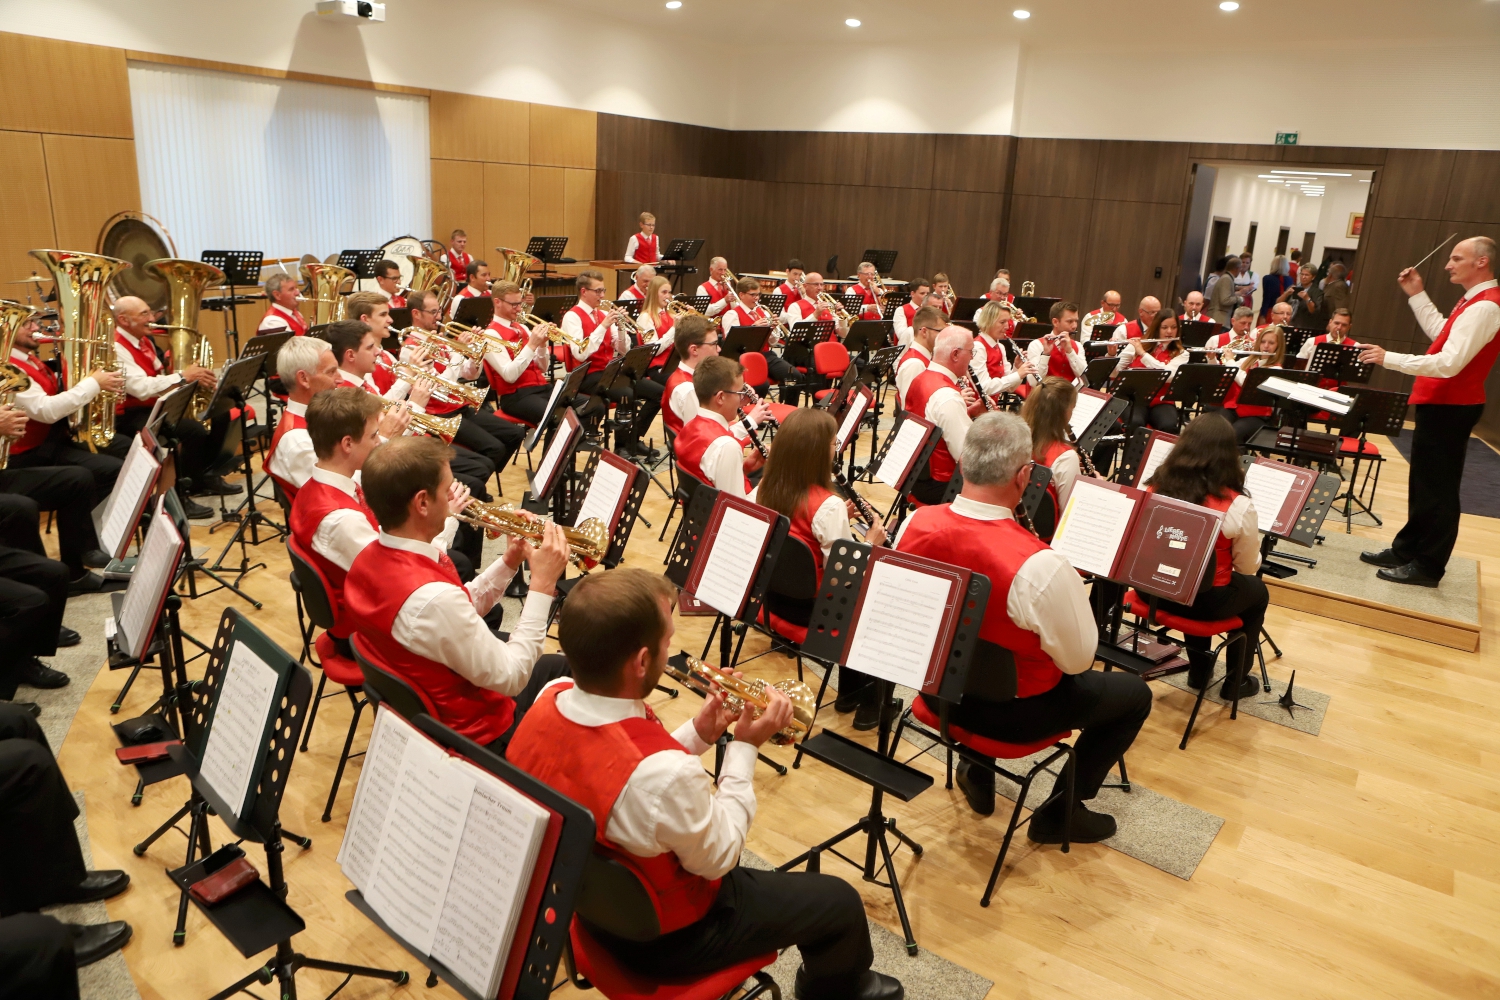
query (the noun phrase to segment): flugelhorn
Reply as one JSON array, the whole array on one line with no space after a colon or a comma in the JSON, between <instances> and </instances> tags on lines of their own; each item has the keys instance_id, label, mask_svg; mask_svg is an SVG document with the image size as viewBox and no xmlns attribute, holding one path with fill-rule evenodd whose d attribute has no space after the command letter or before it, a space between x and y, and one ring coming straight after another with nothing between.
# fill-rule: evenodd
<instances>
[{"instance_id":1,"label":"flugelhorn","mask_svg":"<svg viewBox=\"0 0 1500 1000\"><path fill-rule=\"evenodd\" d=\"M205 287L223 285L226 276L223 271L211 265L186 259L164 258L147 262L143 268L164 280L168 284L170 309L168 323L154 326L169 334L173 370L180 373L187 367L195 365L211 370L215 368L213 347L198 328L198 318L201 300ZM193 416L200 420L205 416L214 391L200 384L193 395Z\"/></svg>"},{"instance_id":2,"label":"flugelhorn","mask_svg":"<svg viewBox=\"0 0 1500 1000\"><path fill-rule=\"evenodd\" d=\"M118 371L114 347L114 319L108 303L109 287L116 275L132 266L129 262L107 256L60 250L32 250L31 255L42 261L52 274L58 299L58 316L64 342L68 345L62 352L68 389L96 370ZM122 398L120 394L102 391L88 405L80 422L83 441L95 451L106 448L113 439L115 431L115 406Z\"/></svg>"},{"instance_id":3,"label":"flugelhorn","mask_svg":"<svg viewBox=\"0 0 1500 1000\"><path fill-rule=\"evenodd\" d=\"M819 294L818 303L825 306L837 316L845 324L851 323L851 317L840 301L829 292L825 291Z\"/></svg>"},{"instance_id":4,"label":"flugelhorn","mask_svg":"<svg viewBox=\"0 0 1500 1000\"><path fill-rule=\"evenodd\" d=\"M380 359L378 366L389 369L396 378L412 383L424 378L433 384L432 397L443 403L463 405L478 408L489 393L486 387L468 385L450 380L435 372L404 362L387 363Z\"/></svg>"},{"instance_id":5,"label":"flugelhorn","mask_svg":"<svg viewBox=\"0 0 1500 1000\"><path fill-rule=\"evenodd\" d=\"M536 546L540 546L547 521L526 519L511 503L486 503L471 501L462 511L455 514L456 518L484 529L491 537L506 535L528 539ZM608 525L596 518L588 518L575 527L561 527L570 551L570 560L576 563L597 564L609 548Z\"/></svg>"},{"instance_id":6,"label":"flugelhorn","mask_svg":"<svg viewBox=\"0 0 1500 1000\"><path fill-rule=\"evenodd\" d=\"M586 342L570 334L562 328L531 313L522 312L518 316L518 321L529 330L543 329L547 335L549 343L574 347L582 349L586 346Z\"/></svg>"},{"instance_id":7,"label":"flugelhorn","mask_svg":"<svg viewBox=\"0 0 1500 1000\"><path fill-rule=\"evenodd\" d=\"M0 299L0 358L4 359L0 364L0 405L12 405L17 394L29 388L32 379L22 369L9 360L15 338L22 326L29 322L38 310L34 307L20 302ZM0 470L7 467L12 438L0 438Z\"/></svg>"},{"instance_id":8,"label":"flugelhorn","mask_svg":"<svg viewBox=\"0 0 1500 1000\"><path fill-rule=\"evenodd\" d=\"M461 420L460 413L447 418L413 411L409 411L411 426L428 436L436 437L450 444L458 431ZM383 405L384 409L388 410L408 404L406 400L387 400Z\"/></svg>"},{"instance_id":9,"label":"flugelhorn","mask_svg":"<svg viewBox=\"0 0 1500 1000\"><path fill-rule=\"evenodd\" d=\"M770 737L770 741L777 745L790 745L810 730L813 720L816 696L805 683L792 679L781 680L769 685L763 679L738 676L686 655L687 670L682 669L669 660L665 671L684 686L706 696L711 695L716 688L726 692L725 707L737 717L748 704L758 719L769 703L768 689L773 688L784 694L792 703L792 718L788 726Z\"/></svg>"}]
</instances>

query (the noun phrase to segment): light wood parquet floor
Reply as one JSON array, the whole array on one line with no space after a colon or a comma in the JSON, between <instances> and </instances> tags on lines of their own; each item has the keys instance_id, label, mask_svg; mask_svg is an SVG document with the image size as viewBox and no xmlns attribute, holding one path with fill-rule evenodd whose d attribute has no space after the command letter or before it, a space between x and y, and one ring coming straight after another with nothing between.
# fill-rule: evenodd
<instances>
[{"instance_id":1,"label":"light wood parquet floor","mask_svg":"<svg viewBox=\"0 0 1500 1000\"><path fill-rule=\"evenodd\" d=\"M938 780L930 792L890 810L927 851L919 860L903 849L896 862L920 944L995 981L990 998L1400 998L1407 999L1500 996L1500 682L1500 636L1493 602L1485 602L1481 650L1470 654L1273 606L1267 622L1286 654L1270 668L1334 699L1320 738L1210 708L1186 752L1176 747L1191 701L1185 693L1156 684L1154 711L1129 756L1133 780L1226 818L1223 829L1191 881L1180 880L1100 845L1040 850L1019 837L991 908L977 903L1004 828L1003 817L976 818L957 791L944 790L940 763L922 758ZM162 869L180 864L186 840L171 833L140 859L130 849L186 799L183 778L152 787L139 808L128 803L135 772L115 764L107 709L122 676L100 672L59 755L65 773L87 795L95 864L131 871L133 887L109 905L110 916L136 926L125 957L146 1000L206 997L250 970L256 960L244 959L193 910L185 947L169 943L177 898ZM318 820L348 723L348 702L340 697L323 703L308 752L297 759L281 815L286 826L315 838L311 850L286 849L290 901L309 924L295 944L307 954L413 971L408 987L355 979L340 997L457 996L444 987L426 991L420 967L342 899L348 885L334 862L360 767L350 765L330 824ZM813 760L785 777L757 769L759 809L747 846L775 863L851 823L868 805L861 786ZM273 541L254 553L269 566L246 577L244 587L266 603L259 613L224 592L189 603L184 626L207 642L228 598L287 649L297 650L296 619L284 549ZM1485 594L1499 593L1500 521L1464 516L1457 551L1480 560ZM1389 458L1377 507L1388 526L1355 531L1387 539L1404 518L1406 467L1392 446L1379 442ZM888 893L859 881L854 870L832 861L825 867L859 886L875 919L900 931ZM638 523L626 563L659 570L664 548L646 525ZM670 728L696 710L696 697L653 701ZM709 618L678 620L681 647L700 650ZM339 977L306 972L298 983L301 997L323 997ZM749 668L768 679L794 675L790 660L766 655ZM659 531L668 511L664 494L652 488L643 512ZM156 693L143 678L120 715L141 712ZM525 486L520 466L505 473L505 492L514 500ZM827 712L819 721L851 735L848 720ZM195 528L195 543L220 545L223 535ZM790 764L791 753L771 747L770 754ZM746 655L765 647L751 637Z\"/></svg>"}]
</instances>

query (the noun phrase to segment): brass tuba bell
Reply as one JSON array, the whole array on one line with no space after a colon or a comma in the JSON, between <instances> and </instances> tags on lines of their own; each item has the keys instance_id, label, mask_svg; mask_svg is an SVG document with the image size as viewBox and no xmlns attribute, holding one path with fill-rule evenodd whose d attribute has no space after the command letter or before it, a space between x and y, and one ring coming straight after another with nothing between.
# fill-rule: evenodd
<instances>
[{"instance_id":1,"label":"brass tuba bell","mask_svg":"<svg viewBox=\"0 0 1500 1000\"><path fill-rule=\"evenodd\" d=\"M312 262L300 266L300 273L306 284L307 299L312 305L312 325L323 325L346 318L346 302L340 292L345 283L353 281L355 277L354 271L335 265Z\"/></svg>"},{"instance_id":2,"label":"brass tuba bell","mask_svg":"<svg viewBox=\"0 0 1500 1000\"><path fill-rule=\"evenodd\" d=\"M62 354L66 388L71 389L95 370L118 371L114 347L114 318L109 305L109 287L115 276L132 266L129 262L101 255L61 250L34 250L29 253L45 264L53 276L58 299L58 312L64 346ZM85 409L81 421L83 441L95 451L108 447L115 434L115 406L122 398L119 394L101 391Z\"/></svg>"},{"instance_id":3,"label":"brass tuba bell","mask_svg":"<svg viewBox=\"0 0 1500 1000\"><path fill-rule=\"evenodd\" d=\"M38 312L35 307L20 302L0 299L0 358L4 359L0 364L0 405L12 404L17 394L29 388L31 380L24 370L9 360L15 338L19 330ZM0 470L7 467L12 438L0 438Z\"/></svg>"},{"instance_id":4,"label":"brass tuba bell","mask_svg":"<svg viewBox=\"0 0 1500 1000\"><path fill-rule=\"evenodd\" d=\"M526 275L527 270L542 263L541 259L524 251L520 251L504 247L495 247L501 258L501 272L497 280L510 282L516 284L524 295L531 294L532 282Z\"/></svg>"},{"instance_id":5,"label":"brass tuba bell","mask_svg":"<svg viewBox=\"0 0 1500 1000\"><path fill-rule=\"evenodd\" d=\"M211 265L186 259L164 258L144 263L145 270L162 278L169 287L169 322L155 327L168 333L173 371L180 372L193 365L212 370L215 366L212 346L198 328L198 315L205 287L223 285L226 276L223 271ZM214 393L200 384L194 394L193 416L202 420Z\"/></svg>"},{"instance_id":6,"label":"brass tuba bell","mask_svg":"<svg viewBox=\"0 0 1500 1000\"><path fill-rule=\"evenodd\" d=\"M447 309L456 288L456 282L452 272L448 267L438 261L422 255L409 254L405 256L413 267L413 274L407 290L410 293L432 291L438 296L438 316L447 316Z\"/></svg>"}]
</instances>

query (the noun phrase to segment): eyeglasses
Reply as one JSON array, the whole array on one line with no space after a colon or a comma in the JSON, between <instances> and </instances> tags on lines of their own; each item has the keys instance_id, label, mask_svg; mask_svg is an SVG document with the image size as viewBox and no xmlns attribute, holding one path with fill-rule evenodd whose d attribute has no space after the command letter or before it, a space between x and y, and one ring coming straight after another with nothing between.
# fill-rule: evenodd
<instances>
[{"instance_id":1,"label":"eyeglasses","mask_svg":"<svg viewBox=\"0 0 1500 1000\"><path fill-rule=\"evenodd\" d=\"M747 399L754 398L756 394L751 386L746 385L741 387L737 392L738 395Z\"/></svg>"}]
</instances>

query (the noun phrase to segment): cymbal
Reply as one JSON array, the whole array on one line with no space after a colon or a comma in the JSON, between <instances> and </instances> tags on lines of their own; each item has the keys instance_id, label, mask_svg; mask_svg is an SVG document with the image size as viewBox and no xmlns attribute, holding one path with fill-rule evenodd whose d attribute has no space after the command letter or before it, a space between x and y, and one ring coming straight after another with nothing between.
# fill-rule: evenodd
<instances>
[{"instance_id":1,"label":"cymbal","mask_svg":"<svg viewBox=\"0 0 1500 1000\"><path fill-rule=\"evenodd\" d=\"M5 282L8 284L19 284L23 283L34 284L44 284L49 282L53 279L35 275L29 277Z\"/></svg>"}]
</instances>

